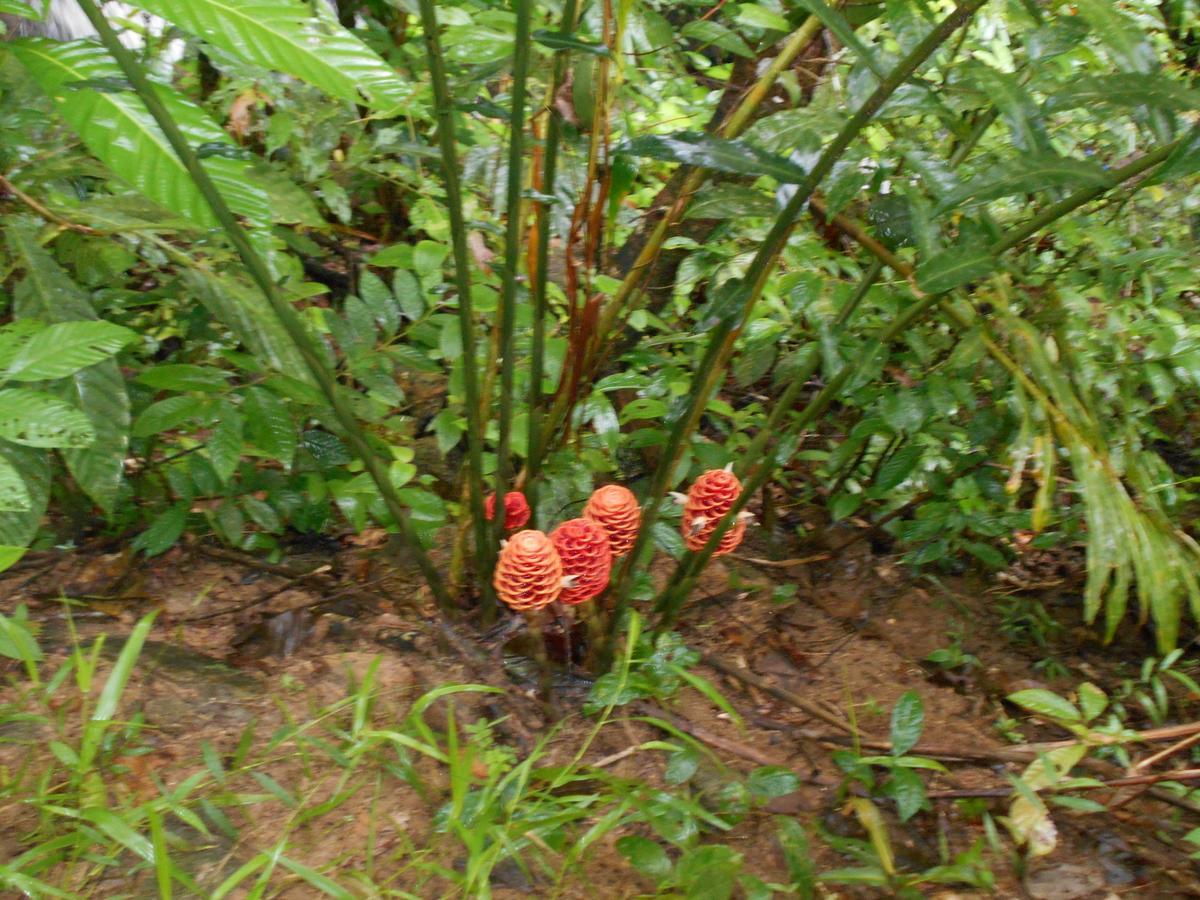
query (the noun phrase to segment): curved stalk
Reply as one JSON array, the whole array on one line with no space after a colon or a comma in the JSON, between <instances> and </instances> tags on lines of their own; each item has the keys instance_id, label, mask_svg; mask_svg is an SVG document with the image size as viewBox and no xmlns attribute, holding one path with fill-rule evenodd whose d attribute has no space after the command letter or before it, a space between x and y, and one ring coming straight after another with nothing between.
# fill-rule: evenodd
<instances>
[{"instance_id":1,"label":"curved stalk","mask_svg":"<svg viewBox=\"0 0 1200 900\"><path fill-rule=\"evenodd\" d=\"M390 479L387 469L370 446L359 423L339 392L335 378L328 370L295 311L280 293L269 269L211 179L132 54L124 47L94 0L79 0L80 7L95 28L102 43L115 60L200 191L247 269L298 350L351 445L377 487L388 511L395 521L402 541L413 555L443 614L449 614L453 608L451 598L437 569L417 538L410 524L407 511Z\"/></svg>"},{"instance_id":2,"label":"curved stalk","mask_svg":"<svg viewBox=\"0 0 1200 900\"><path fill-rule=\"evenodd\" d=\"M493 606L491 574L495 558L495 542L491 540L485 516L482 462L484 434L477 369L477 343L471 291L469 257L453 122L453 100L450 92L441 50L433 0L420 0L420 13L434 98L438 140L442 163L455 273L467 424L468 460L468 495L474 534L476 567L480 590L486 606Z\"/></svg>"}]
</instances>

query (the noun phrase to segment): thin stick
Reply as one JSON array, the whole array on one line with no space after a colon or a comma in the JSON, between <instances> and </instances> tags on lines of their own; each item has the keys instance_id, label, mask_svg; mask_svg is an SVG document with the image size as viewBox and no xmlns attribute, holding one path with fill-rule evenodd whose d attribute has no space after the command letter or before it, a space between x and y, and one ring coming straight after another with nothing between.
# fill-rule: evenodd
<instances>
[{"instance_id":1,"label":"thin stick","mask_svg":"<svg viewBox=\"0 0 1200 900\"><path fill-rule=\"evenodd\" d=\"M391 481L387 469L367 441L362 428L340 392L334 376L330 373L295 311L279 292L269 269L247 235L132 54L124 47L94 0L79 0L81 9L95 28L102 43L114 58L203 196L253 279L263 293L276 316L294 344L333 412L349 443L371 477L398 529L401 539L416 560L443 615L450 615L453 603L437 568L421 545L410 523L408 512Z\"/></svg>"},{"instance_id":2,"label":"thin stick","mask_svg":"<svg viewBox=\"0 0 1200 900\"><path fill-rule=\"evenodd\" d=\"M738 668L711 654L703 654L702 659L704 664L721 672L770 694L794 706L798 709L847 734L852 734L853 730L849 724L830 713L818 705L790 691L772 684L746 670Z\"/></svg>"}]
</instances>

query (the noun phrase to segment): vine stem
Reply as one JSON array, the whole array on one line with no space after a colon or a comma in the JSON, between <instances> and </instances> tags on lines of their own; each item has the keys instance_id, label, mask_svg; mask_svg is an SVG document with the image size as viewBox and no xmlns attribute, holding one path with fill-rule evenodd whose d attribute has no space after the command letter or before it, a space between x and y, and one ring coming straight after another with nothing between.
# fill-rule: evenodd
<instances>
[{"instance_id":1,"label":"vine stem","mask_svg":"<svg viewBox=\"0 0 1200 900\"><path fill-rule=\"evenodd\" d=\"M494 608L496 602L491 584L491 575L495 560L496 542L492 540L485 516L482 456L483 452L484 432L477 364L476 326L471 291L469 253L453 121L453 99L449 88L439 36L433 0L420 0L420 14L434 98L438 141L441 156L454 264L467 425L468 459L468 495L474 534L477 579L485 607Z\"/></svg>"},{"instance_id":2,"label":"vine stem","mask_svg":"<svg viewBox=\"0 0 1200 900\"><path fill-rule=\"evenodd\" d=\"M675 422L652 480L652 489L643 506L643 521L636 543L627 558L614 588L615 602L612 629L628 606L631 575L648 545L669 477L676 467L687 440L695 428L733 350L734 341L760 297L797 220L821 181L893 94L958 28L965 24L985 0L964 0L930 31L888 74L831 141L802 181L796 187L784 210L779 214L747 269L752 280L723 285L713 299L713 315L718 316L705 357L703 389L693 389L686 411ZM745 490L742 498L753 491ZM729 516L723 522L728 528Z\"/></svg>"},{"instance_id":3,"label":"vine stem","mask_svg":"<svg viewBox=\"0 0 1200 900\"><path fill-rule=\"evenodd\" d=\"M689 553L680 561L655 607L659 615L658 630L670 627L700 572L711 558L720 541L749 501L775 471L778 452L767 448L781 419L795 402L806 378L796 377L780 397L765 427L756 438L745 457L759 460L746 481L738 498L700 551ZM803 430L824 412L851 379L878 351L937 308L950 315L961 328L969 322L947 303L948 293L923 295L883 330L859 356L857 360L844 365L802 412L793 426L793 433ZM1151 152L1115 171L1101 184L1083 189L1055 203L1025 223L1011 229L987 249L997 258L1043 228L1132 178L1136 177L1166 160L1179 143L1175 142ZM1005 354L1001 362L1028 389L1038 390L1015 361ZM912 268L891 256L886 262L900 266L897 273L911 276Z\"/></svg>"},{"instance_id":4,"label":"vine stem","mask_svg":"<svg viewBox=\"0 0 1200 900\"><path fill-rule=\"evenodd\" d=\"M102 43L115 60L198 188L247 269L296 347L356 453L379 490L386 508L395 521L402 541L413 555L443 615L449 615L453 609L452 601L438 570L422 547L412 528L407 511L389 477L388 471L369 444L361 426L339 392L335 378L328 370L295 311L280 293L265 262L253 247L248 235L227 204L132 54L123 45L94 0L79 0L80 7L95 28Z\"/></svg>"}]
</instances>

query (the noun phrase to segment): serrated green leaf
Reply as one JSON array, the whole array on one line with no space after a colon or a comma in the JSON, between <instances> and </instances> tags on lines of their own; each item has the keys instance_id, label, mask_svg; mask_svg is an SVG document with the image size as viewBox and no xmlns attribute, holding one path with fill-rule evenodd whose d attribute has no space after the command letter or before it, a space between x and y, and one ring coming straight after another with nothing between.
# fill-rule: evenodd
<instances>
[{"instance_id":1,"label":"serrated green leaf","mask_svg":"<svg viewBox=\"0 0 1200 900\"><path fill-rule=\"evenodd\" d=\"M95 78L120 77L120 71L101 45L88 41L59 42L32 37L11 43L9 47L93 154L143 194L200 227L216 227L216 219L197 187L136 94L65 90L66 84ZM216 157L204 160L202 164L234 211L256 222L266 223L272 220L268 194L253 181L247 162ZM224 130L201 109L167 86L155 85L156 92L192 146L228 140Z\"/></svg>"},{"instance_id":2,"label":"serrated green leaf","mask_svg":"<svg viewBox=\"0 0 1200 900\"><path fill-rule=\"evenodd\" d=\"M618 152L673 162L735 174L753 176L769 176L782 183L799 183L807 175L803 168L780 156L770 153L742 140L720 138L699 132L678 132L670 135L641 135L627 140L620 145Z\"/></svg>"},{"instance_id":3,"label":"serrated green leaf","mask_svg":"<svg viewBox=\"0 0 1200 900\"><path fill-rule=\"evenodd\" d=\"M187 514L187 503L180 502L172 506L155 518L148 528L136 537L132 543L133 549L143 551L146 556L155 556L164 552L176 543L183 533Z\"/></svg>"},{"instance_id":4,"label":"serrated green leaf","mask_svg":"<svg viewBox=\"0 0 1200 900\"><path fill-rule=\"evenodd\" d=\"M220 408L216 424L212 430L206 443L209 459L219 479L226 483L236 470L241 458L243 442L243 417L232 404L223 403Z\"/></svg>"},{"instance_id":5,"label":"serrated green leaf","mask_svg":"<svg viewBox=\"0 0 1200 900\"><path fill-rule=\"evenodd\" d=\"M1094 161L1046 154L1038 154L1011 161L1004 168L995 170L964 185L944 198L939 208L946 211L969 200L978 203L1002 197L1036 192L1059 187L1078 188L1105 184L1107 175Z\"/></svg>"},{"instance_id":6,"label":"serrated green leaf","mask_svg":"<svg viewBox=\"0 0 1200 900\"><path fill-rule=\"evenodd\" d=\"M87 447L95 441L95 432L90 421L82 411L63 400L48 393L22 388L0 389L0 437L21 445L44 448Z\"/></svg>"},{"instance_id":7,"label":"serrated green leaf","mask_svg":"<svg viewBox=\"0 0 1200 900\"><path fill-rule=\"evenodd\" d=\"M86 321L60 322L51 325L33 335L16 354L1 378L6 381L28 382L53 380L71 375L84 368L111 357L137 336L132 330L104 321Z\"/></svg>"},{"instance_id":8,"label":"serrated green leaf","mask_svg":"<svg viewBox=\"0 0 1200 900\"><path fill-rule=\"evenodd\" d=\"M912 442L903 446L889 457L878 470L871 492L873 496L880 497L897 487L911 475L923 457L924 451L922 447Z\"/></svg>"},{"instance_id":9,"label":"serrated green leaf","mask_svg":"<svg viewBox=\"0 0 1200 900\"><path fill-rule=\"evenodd\" d=\"M414 88L402 80L396 71L364 43L328 16L315 17L313 8L298 0L138 0L138 6L158 15L205 41L253 64L291 75L343 101L367 104L382 112L394 112L413 99Z\"/></svg>"},{"instance_id":10,"label":"serrated green leaf","mask_svg":"<svg viewBox=\"0 0 1200 900\"><path fill-rule=\"evenodd\" d=\"M389 338L395 334L400 324L402 308L397 299L381 278L368 270L363 270L359 278L359 294L364 304L370 311L375 321L383 331L384 338Z\"/></svg>"},{"instance_id":11,"label":"serrated green leaf","mask_svg":"<svg viewBox=\"0 0 1200 900\"><path fill-rule=\"evenodd\" d=\"M921 290L931 294L946 292L967 283L984 277L992 272L996 264L995 258L986 248L978 246L958 246L941 251L919 265L916 271L917 282Z\"/></svg>"},{"instance_id":12,"label":"serrated green leaf","mask_svg":"<svg viewBox=\"0 0 1200 900\"><path fill-rule=\"evenodd\" d=\"M244 406L248 427L248 437L252 444L270 457L281 463L290 471L298 445L298 433L290 413L278 396L263 387L252 387L247 392Z\"/></svg>"},{"instance_id":13,"label":"serrated green leaf","mask_svg":"<svg viewBox=\"0 0 1200 900\"><path fill-rule=\"evenodd\" d=\"M1200 108L1200 93L1181 82L1171 79L1160 73L1125 72L1080 78L1069 83L1067 87L1051 95L1046 102L1046 109L1051 111L1107 105L1126 107L1150 106L1170 110L1190 110Z\"/></svg>"}]
</instances>

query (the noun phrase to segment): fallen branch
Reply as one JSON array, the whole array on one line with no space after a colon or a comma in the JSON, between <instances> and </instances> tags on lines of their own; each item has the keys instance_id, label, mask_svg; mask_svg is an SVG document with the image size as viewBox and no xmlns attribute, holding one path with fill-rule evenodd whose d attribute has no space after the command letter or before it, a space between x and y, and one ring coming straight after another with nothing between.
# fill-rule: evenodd
<instances>
[{"instance_id":1,"label":"fallen branch","mask_svg":"<svg viewBox=\"0 0 1200 900\"><path fill-rule=\"evenodd\" d=\"M790 691L772 684L748 671L734 666L710 654L704 654L701 659L705 664L746 684L751 685L780 699L835 728L848 734L854 734L851 726L814 703Z\"/></svg>"},{"instance_id":2,"label":"fallen branch","mask_svg":"<svg viewBox=\"0 0 1200 900\"><path fill-rule=\"evenodd\" d=\"M1075 785L1062 789L1063 793L1070 791L1109 789L1135 785L1150 785L1168 781L1182 782L1200 780L1200 768L1174 770L1167 772L1110 779L1092 784ZM1005 797L1012 796L1016 792L1011 788L996 788L992 789L941 790L929 791L926 795L931 799L951 799ZM1053 785L1048 785L1041 788L1033 789L1040 793L1057 793L1061 792Z\"/></svg>"}]
</instances>

